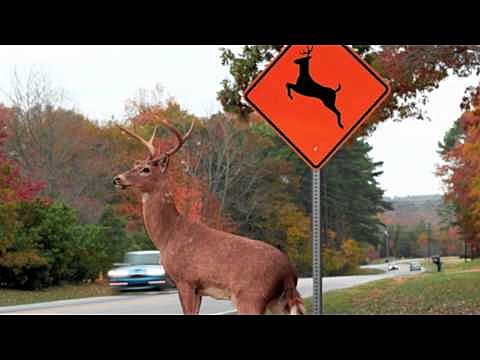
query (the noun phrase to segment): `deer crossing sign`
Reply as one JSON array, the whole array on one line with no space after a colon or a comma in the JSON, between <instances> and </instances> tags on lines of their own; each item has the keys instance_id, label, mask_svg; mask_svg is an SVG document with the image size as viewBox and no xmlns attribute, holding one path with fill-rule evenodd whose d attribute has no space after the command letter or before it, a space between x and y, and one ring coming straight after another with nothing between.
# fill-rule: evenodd
<instances>
[{"instance_id":1,"label":"deer crossing sign","mask_svg":"<svg viewBox=\"0 0 480 360\"><path fill-rule=\"evenodd\" d=\"M252 107L263 116L294 151L314 169L320 169L367 119L370 114L386 99L390 91L389 87L383 79L349 47L340 45L290 45L285 47L266 69L256 78L245 92L245 98Z\"/></svg>"}]
</instances>

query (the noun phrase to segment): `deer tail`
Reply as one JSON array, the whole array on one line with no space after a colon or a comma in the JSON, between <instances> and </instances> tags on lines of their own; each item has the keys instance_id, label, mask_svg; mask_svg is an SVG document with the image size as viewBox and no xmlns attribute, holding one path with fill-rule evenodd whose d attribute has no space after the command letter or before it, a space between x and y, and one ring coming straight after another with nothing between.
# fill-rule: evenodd
<instances>
[{"instance_id":1,"label":"deer tail","mask_svg":"<svg viewBox=\"0 0 480 360\"><path fill-rule=\"evenodd\" d=\"M342 86L341 88L341 84L340 83L335 91L335 93L341 90Z\"/></svg>"},{"instance_id":2,"label":"deer tail","mask_svg":"<svg viewBox=\"0 0 480 360\"><path fill-rule=\"evenodd\" d=\"M285 294L287 310L290 315L304 315L305 313L304 302L301 296L298 292L296 288L296 281L292 277L288 277L285 283Z\"/></svg>"}]
</instances>

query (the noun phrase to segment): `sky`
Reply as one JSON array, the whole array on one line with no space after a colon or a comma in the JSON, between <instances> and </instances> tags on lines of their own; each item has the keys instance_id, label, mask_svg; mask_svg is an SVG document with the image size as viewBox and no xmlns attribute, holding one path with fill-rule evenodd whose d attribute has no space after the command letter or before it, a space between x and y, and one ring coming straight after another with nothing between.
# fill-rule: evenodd
<instances>
[{"instance_id":1,"label":"sky","mask_svg":"<svg viewBox=\"0 0 480 360\"><path fill-rule=\"evenodd\" d=\"M0 45L0 102L9 103L2 91L9 91L14 68L21 75L26 73L33 67L47 74L54 85L64 89L71 105L77 110L92 118L100 121L112 118L121 119L125 117L124 105L126 100L134 96L139 89L152 89L159 83L165 90L165 95L174 97L183 108L198 116L208 116L222 109L215 96L220 87L221 81L229 76L227 67L221 65L219 46L194 45L190 46L161 45L153 46L105 46L99 45L85 46L53 46L37 45L23 46ZM379 126L377 130L367 141L374 147L370 154L375 161L384 161L384 174L379 177L379 183L389 197L413 195L436 194L442 193L440 180L434 175L436 165L441 162L437 152L437 144L461 113L459 105L466 86L479 84L478 76L466 79L450 78L442 82L441 86L431 94L426 108L432 122L409 119L401 122L387 121ZM241 50L241 46L226 46L235 51Z\"/></svg>"},{"instance_id":2,"label":"sky","mask_svg":"<svg viewBox=\"0 0 480 360\"><path fill-rule=\"evenodd\" d=\"M441 181L435 174L436 166L442 162L437 152L438 148L438 142L443 141L444 135L452 126L455 120L459 118L462 112L459 106L463 96L465 88L470 85L478 85L480 79L476 76L466 78L450 77L443 81L438 89L434 90L429 96L429 101L425 108L431 120L406 119L399 122L389 120L379 125L378 129L367 140L373 148L370 154L375 161L383 161L383 174L379 179L380 186L386 191L385 195L391 197L416 195L439 194L443 193Z\"/></svg>"}]
</instances>

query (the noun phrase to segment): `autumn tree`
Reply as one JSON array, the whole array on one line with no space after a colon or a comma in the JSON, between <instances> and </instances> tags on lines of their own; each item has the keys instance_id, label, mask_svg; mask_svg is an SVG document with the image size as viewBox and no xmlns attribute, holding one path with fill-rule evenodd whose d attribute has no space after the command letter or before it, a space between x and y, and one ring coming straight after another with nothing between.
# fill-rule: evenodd
<instances>
[{"instance_id":1,"label":"autumn tree","mask_svg":"<svg viewBox=\"0 0 480 360\"><path fill-rule=\"evenodd\" d=\"M22 174L19 164L7 157L4 146L10 132L9 124L14 111L0 105L0 287L34 289L59 284L66 281L76 282L95 279L111 267L113 261L117 260L129 244L128 240L124 243L123 221L106 212L102 217L99 225L91 224L87 225L79 223L75 211L64 204L38 197L43 186L42 182L35 182Z\"/></svg>"},{"instance_id":2,"label":"autumn tree","mask_svg":"<svg viewBox=\"0 0 480 360\"><path fill-rule=\"evenodd\" d=\"M444 137L451 140L439 145L445 164L438 167L438 175L441 176L446 188L445 201L452 206L455 213L455 220L454 225L458 225L461 235L469 248L474 257L480 244L480 137L480 86L476 91L472 92L471 97L464 105L465 111Z\"/></svg>"},{"instance_id":3,"label":"autumn tree","mask_svg":"<svg viewBox=\"0 0 480 360\"><path fill-rule=\"evenodd\" d=\"M310 220L307 214L301 209L291 202L284 201L279 204L272 204L276 210L272 217L272 228L276 228L279 234L276 240L283 240L279 247L288 255L290 259L296 266L299 273L303 275L311 275L311 259L312 253L311 244L308 240L310 236ZM273 222L277 223L274 226Z\"/></svg>"},{"instance_id":4,"label":"autumn tree","mask_svg":"<svg viewBox=\"0 0 480 360\"><path fill-rule=\"evenodd\" d=\"M430 242L428 234L425 232L423 232L418 236L417 241L419 246L423 249L425 258L428 258L428 254L429 240Z\"/></svg>"},{"instance_id":5,"label":"autumn tree","mask_svg":"<svg viewBox=\"0 0 480 360\"><path fill-rule=\"evenodd\" d=\"M441 254L445 256L457 256L463 253L464 249L460 236L460 229L457 227L452 227L445 229L440 230L438 236L438 240L440 244Z\"/></svg>"},{"instance_id":6,"label":"autumn tree","mask_svg":"<svg viewBox=\"0 0 480 360\"><path fill-rule=\"evenodd\" d=\"M11 159L12 153L8 154L5 146L8 139L11 135L9 126L8 126L13 115L13 111L0 104L0 176L0 203L4 204L21 201L28 201L34 198L38 191L42 188L43 184L30 180L32 179L21 174L19 165Z\"/></svg>"},{"instance_id":7,"label":"autumn tree","mask_svg":"<svg viewBox=\"0 0 480 360\"><path fill-rule=\"evenodd\" d=\"M292 165L285 161L272 158L270 152L273 140L262 134L262 130L253 125L247 128L242 127L222 114L217 114L205 121L205 128L200 134L199 141L203 144L199 153L200 160L196 169L197 175L206 180L210 191L219 199L222 212L226 213L236 225L241 234L261 240L271 241L275 236L266 225L276 208L274 204L279 203L278 199L288 196L291 188L298 186L298 180L294 176L290 176Z\"/></svg>"},{"instance_id":8,"label":"autumn tree","mask_svg":"<svg viewBox=\"0 0 480 360\"><path fill-rule=\"evenodd\" d=\"M37 266L42 266L45 262L35 249L31 248L29 239L19 238L16 233L18 220L16 208L19 203L32 201L42 188L42 183L33 181L21 173L20 168L17 163L7 157L5 149L5 143L9 135L8 123L12 115L12 111L0 104L0 287L2 284L2 276L7 269L10 271L28 266L33 268Z\"/></svg>"},{"instance_id":9,"label":"autumn tree","mask_svg":"<svg viewBox=\"0 0 480 360\"><path fill-rule=\"evenodd\" d=\"M32 69L24 81L15 73L9 99L12 111L8 124L11 134L6 144L9 154L18 162L25 173L37 179L41 179L45 185L41 194L50 198L62 201L78 209L81 219L86 222L93 222L97 221L103 209L105 200L111 192L111 180L113 164L110 160L111 147L100 126L73 109L67 109L63 90L55 86L44 73Z\"/></svg>"},{"instance_id":10,"label":"autumn tree","mask_svg":"<svg viewBox=\"0 0 480 360\"><path fill-rule=\"evenodd\" d=\"M162 125L162 120L167 119L182 133L186 133L193 120L197 124L189 140L175 156L175 161L171 162L166 176L180 212L192 220L201 221L211 226L221 229L228 228L229 223L222 213L221 206L215 193L211 192L211 185L205 177L199 176L198 168L204 154L208 154L209 143L202 140L205 127L202 120L195 117L184 110L173 99L163 100L161 87L157 86L153 91L142 90L135 96L127 102L127 113L130 117L127 126L133 126L136 132L145 138L151 136L154 128L159 128L154 143L159 152L163 152L174 146L177 140L171 132ZM137 229L142 228L143 224L138 194L133 190L114 195L112 201L123 215L129 218L131 229ZM119 160L124 159L121 172L131 167L131 162L135 159L145 159L145 152L144 148L110 124L111 131L116 133L128 151L122 151Z\"/></svg>"},{"instance_id":11,"label":"autumn tree","mask_svg":"<svg viewBox=\"0 0 480 360\"><path fill-rule=\"evenodd\" d=\"M13 252L10 251L14 245L16 239L14 234L16 222L15 205L20 202L33 200L44 185L40 182L36 182L25 176L21 173L20 168L17 163L7 157L5 149L5 144L9 135L9 129L7 126L12 115L12 110L7 108L0 104L0 264L24 263L30 260L34 261L38 260L34 252L29 249L25 249L25 251Z\"/></svg>"}]
</instances>

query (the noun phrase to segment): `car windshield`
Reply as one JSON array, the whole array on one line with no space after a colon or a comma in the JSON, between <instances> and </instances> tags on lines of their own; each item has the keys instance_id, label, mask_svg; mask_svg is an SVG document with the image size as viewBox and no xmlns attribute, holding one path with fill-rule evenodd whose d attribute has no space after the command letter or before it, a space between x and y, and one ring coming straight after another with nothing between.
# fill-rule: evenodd
<instances>
[{"instance_id":1,"label":"car windshield","mask_svg":"<svg viewBox=\"0 0 480 360\"><path fill-rule=\"evenodd\" d=\"M158 253L148 253L144 254L140 253L127 253L125 260L126 263L132 265L159 265L160 261L160 254Z\"/></svg>"}]
</instances>

